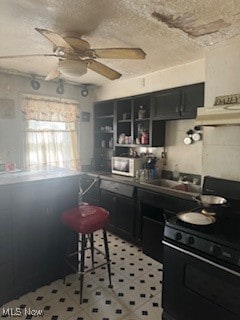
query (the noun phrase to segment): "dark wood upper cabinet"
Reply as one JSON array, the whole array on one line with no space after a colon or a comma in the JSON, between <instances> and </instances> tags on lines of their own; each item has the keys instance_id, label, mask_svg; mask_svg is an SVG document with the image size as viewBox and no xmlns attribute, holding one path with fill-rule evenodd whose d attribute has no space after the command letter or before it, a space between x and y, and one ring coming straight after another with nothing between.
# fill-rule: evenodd
<instances>
[{"instance_id":1,"label":"dark wood upper cabinet","mask_svg":"<svg viewBox=\"0 0 240 320\"><path fill-rule=\"evenodd\" d=\"M153 112L153 118L166 119L175 119L179 117L179 112L181 104L181 90L178 88L174 89L172 89L160 91L155 93L154 92L152 96Z\"/></svg>"},{"instance_id":2,"label":"dark wood upper cabinet","mask_svg":"<svg viewBox=\"0 0 240 320\"><path fill-rule=\"evenodd\" d=\"M191 119L196 117L197 108L204 105L204 83L198 83L200 84L195 84L181 87L177 88L159 91L152 94L152 98L153 112L152 116L156 119L168 120L187 119Z\"/></svg>"},{"instance_id":3,"label":"dark wood upper cabinet","mask_svg":"<svg viewBox=\"0 0 240 320\"><path fill-rule=\"evenodd\" d=\"M116 146L116 154L118 155L123 152L120 148L125 147L140 146L142 145L152 147L160 147L164 145L165 139L165 125L164 121L154 122L152 120L151 113L151 94L145 94L143 95L135 96L130 98L122 99L116 102L116 115L117 119L116 130L116 134L115 141L117 141ZM146 132L148 137L144 142L141 138L142 132ZM125 142L122 142L122 139L120 137L121 134L125 134ZM120 153L118 152L120 149Z\"/></svg>"},{"instance_id":4,"label":"dark wood upper cabinet","mask_svg":"<svg viewBox=\"0 0 240 320\"><path fill-rule=\"evenodd\" d=\"M182 109L180 110L181 114L181 118L195 118L196 116L198 106L199 107L203 107L204 105L204 83L200 83L198 84L190 85L182 87L181 91L181 95L182 103L181 102Z\"/></svg>"},{"instance_id":5,"label":"dark wood upper cabinet","mask_svg":"<svg viewBox=\"0 0 240 320\"><path fill-rule=\"evenodd\" d=\"M162 147L165 143L165 120L194 119L196 116L197 108L204 105L204 83L195 84L135 96L95 103L94 108L94 125L95 135L94 153L95 169L102 171L111 171L111 157L115 155L119 156L128 155L128 148L140 146L151 147ZM142 132L147 132L149 138L143 142L141 139ZM124 141L119 137L124 134ZM141 114L140 110L144 110Z\"/></svg>"}]
</instances>

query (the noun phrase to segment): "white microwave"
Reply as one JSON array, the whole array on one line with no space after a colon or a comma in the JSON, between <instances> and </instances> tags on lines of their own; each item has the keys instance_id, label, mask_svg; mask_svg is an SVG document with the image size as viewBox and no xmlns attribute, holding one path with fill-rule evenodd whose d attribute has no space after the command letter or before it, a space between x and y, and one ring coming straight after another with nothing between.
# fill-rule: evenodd
<instances>
[{"instance_id":1,"label":"white microwave","mask_svg":"<svg viewBox=\"0 0 240 320\"><path fill-rule=\"evenodd\" d=\"M113 174L117 174L130 177L134 177L136 174L136 170L143 168L144 159L142 158L137 158L119 157L112 157L111 168L113 169L111 170Z\"/></svg>"}]
</instances>

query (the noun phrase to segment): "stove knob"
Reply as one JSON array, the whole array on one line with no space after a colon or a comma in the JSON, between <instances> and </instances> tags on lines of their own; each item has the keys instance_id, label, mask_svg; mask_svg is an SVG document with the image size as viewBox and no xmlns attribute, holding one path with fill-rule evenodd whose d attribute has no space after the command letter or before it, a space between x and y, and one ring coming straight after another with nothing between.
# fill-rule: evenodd
<instances>
[{"instance_id":1,"label":"stove knob","mask_svg":"<svg viewBox=\"0 0 240 320\"><path fill-rule=\"evenodd\" d=\"M187 244L191 245L194 244L195 240L194 237L190 236L187 238Z\"/></svg>"},{"instance_id":2,"label":"stove knob","mask_svg":"<svg viewBox=\"0 0 240 320\"><path fill-rule=\"evenodd\" d=\"M222 253L221 247L220 247L216 245L212 245L210 248L210 253L215 256L217 257L221 255Z\"/></svg>"},{"instance_id":3,"label":"stove knob","mask_svg":"<svg viewBox=\"0 0 240 320\"><path fill-rule=\"evenodd\" d=\"M179 232L178 231L175 235L175 240L177 240L177 241L182 239L182 234Z\"/></svg>"}]
</instances>

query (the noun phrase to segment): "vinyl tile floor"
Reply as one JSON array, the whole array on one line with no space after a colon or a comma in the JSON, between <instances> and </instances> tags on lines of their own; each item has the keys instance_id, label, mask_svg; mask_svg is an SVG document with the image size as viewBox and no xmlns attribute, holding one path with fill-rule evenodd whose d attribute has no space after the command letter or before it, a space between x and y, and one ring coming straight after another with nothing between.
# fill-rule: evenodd
<instances>
[{"instance_id":1,"label":"vinyl tile floor","mask_svg":"<svg viewBox=\"0 0 240 320\"><path fill-rule=\"evenodd\" d=\"M46 286L40 288L4 305L1 309L6 311L9 306L12 313L8 318L15 317L14 313L19 313L18 319L70 320L143 320L161 320L162 309L161 304L162 278L162 264L143 254L142 250L128 242L108 232L108 238L111 261L112 283L114 288L109 288L108 276L106 266L100 267L91 272L87 273L84 277L83 304L79 305L79 282L77 274L71 274L66 278L65 285L62 279L56 281ZM104 249L101 231L94 233L95 247L100 250ZM95 254L94 262L96 266L102 263L104 258L102 254ZM86 253L86 269L91 266L91 262L90 249ZM7 317L0 313L1 318Z\"/></svg>"}]
</instances>

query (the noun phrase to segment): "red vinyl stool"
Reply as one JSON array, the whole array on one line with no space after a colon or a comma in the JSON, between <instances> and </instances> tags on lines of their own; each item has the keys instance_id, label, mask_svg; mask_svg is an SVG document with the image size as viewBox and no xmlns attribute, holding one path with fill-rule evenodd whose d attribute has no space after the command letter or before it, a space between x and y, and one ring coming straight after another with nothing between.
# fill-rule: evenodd
<instances>
[{"instance_id":1,"label":"red vinyl stool","mask_svg":"<svg viewBox=\"0 0 240 320\"><path fill-rule=\"evenodd\" d=\"M68 253L68 257L72 256L76 254L80 253L81 258L78 262L78 270L66 259L67 264L80 274L80 305L82 302L83 282L85 273L90 272L97 268L107 265L108 271L109 283L109 287L112 287L111 278L111 272L109 251L107 238L106 227L108 220L109 212L103 208L86 204L88 205L81 205L80 207L76 207L62 213L61 221L69 228L79 234L79 241L81 244L81 248L79 251L69 254ZM96 231L102 229L103 233L103 237L105 249L105 254L96 248L94 248L94 238L93 233ZM94 267L94 250L105 255L106 262ZM85 249L91 249L92 263L92 268L85 271ZM87 240L91 241L90 242L90 247L87 247ZM80 265L80 271L79 268L79 263Z\"/></svg>"}]
</instances>

